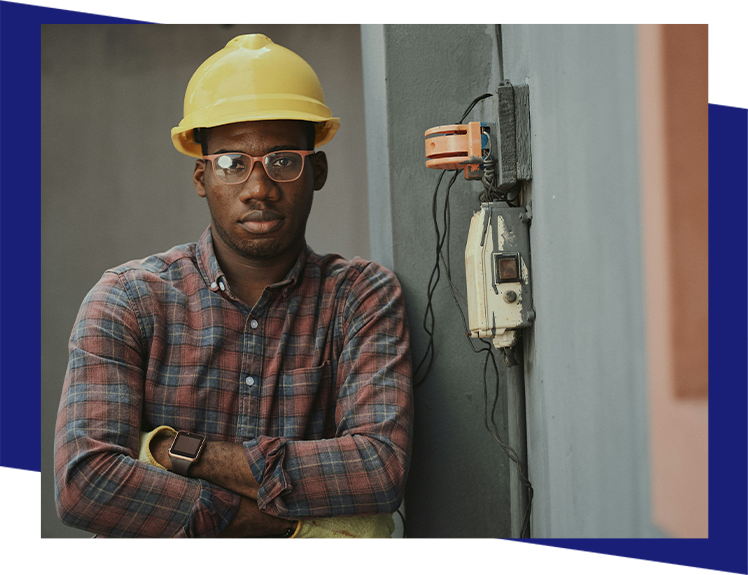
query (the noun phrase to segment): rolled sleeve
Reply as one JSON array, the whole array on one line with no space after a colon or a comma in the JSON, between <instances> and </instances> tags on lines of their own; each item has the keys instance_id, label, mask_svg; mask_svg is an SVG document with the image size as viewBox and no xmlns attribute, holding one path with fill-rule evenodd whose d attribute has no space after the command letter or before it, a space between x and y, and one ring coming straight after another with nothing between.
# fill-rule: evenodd
<instances>
[{"instance_id":1,"label":"rolled sleeve","mask_svg":"<svg viewBox=\"0 0 748 575\"><path fill-rule=\"evenodd\" d=\"M127 290L117 274L107 273L86 297L78 314L69 345L70 356L57 418L55 441L55 493L58 515L65 524L109 537L215 537L228 525L239 506L240 496L205 482L179 476L137 461L138 455L144 379L144 353L139 322L132 308Z\"/></svg>"}]
</instances>

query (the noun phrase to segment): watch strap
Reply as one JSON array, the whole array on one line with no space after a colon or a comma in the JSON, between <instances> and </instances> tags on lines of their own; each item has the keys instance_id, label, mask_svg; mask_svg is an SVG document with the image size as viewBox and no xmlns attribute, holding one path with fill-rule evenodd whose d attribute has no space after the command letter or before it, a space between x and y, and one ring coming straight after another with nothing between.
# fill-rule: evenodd
<instances>
[{"instance_id":1,"label":"watch strap","mask_svg":"<svg viewBox=\"0 0 748 575\"><path fill-rule=\"evenodd\" d=\"M188 460L172 456L170 456L171 460L172 471L183 476L187 476L189 469L194 460Z\"/></svg>"}]
</instances>

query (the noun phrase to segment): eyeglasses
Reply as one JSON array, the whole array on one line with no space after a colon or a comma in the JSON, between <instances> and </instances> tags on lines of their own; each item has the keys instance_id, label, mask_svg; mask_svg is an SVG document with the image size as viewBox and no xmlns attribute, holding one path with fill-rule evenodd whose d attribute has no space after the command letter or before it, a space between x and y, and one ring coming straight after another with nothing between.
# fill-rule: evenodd
<instances>
[{"instance_id":1,"label":"eyeglasses","mask_svg":"<svg viewBox=\"0 0 748 575\"><path fill-rule=\"evenodd\" d=\"M277 182L293 182L301 176L304 166L305 157L314 153L314 150L282 150L269 153L261 157L256 157L241 153L228 153L208 155L204 155L202 159L211 161L216 178L221 182L227 184L240 184L246 181L249 177L256 161L261 162L269 178Z\"/></svg>"}]
</instances>

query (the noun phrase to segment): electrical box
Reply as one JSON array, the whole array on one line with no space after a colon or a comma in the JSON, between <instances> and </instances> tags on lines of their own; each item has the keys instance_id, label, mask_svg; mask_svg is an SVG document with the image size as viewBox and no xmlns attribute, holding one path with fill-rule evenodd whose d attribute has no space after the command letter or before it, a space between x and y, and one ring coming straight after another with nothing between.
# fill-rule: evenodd
<instances>
[{"instance_id":1,"label":"electrical box","mask_svg":"<svg viewBox=\"0 0 748 575\"><path fill-rule=\"evenodd\" d=\"M494 95L493 122L479 121L434 127L425 132L426 167L447 170L463 170L465 179L482 181L484 191L479 195L480 209L471 220L465 254L469 316L469 336L477 338L491 338L496 348L504 351L506 365L516 365L512 348L518 341L520 330L533 324L535 318L531 287L529 238L530 208L522 205L526 200L523 193L527 182L532 179L531 137L528 86L502 82Z\"/></svg>"},{"instance_id":2,"label":"electrical box","mask_svg":"<svg viewBox=\"0 0 748 575\"><path fill-rule=\"evenodd\" d=\"M529 226L530 212L523 207L509 207L500 201L481 204L481 209L472 217L465 253L470 336L478 338L492 338L495 348L506 348L514 346L518 340L519 330L532 324L535 317L532 300L530 271Z\"/></svg>"}]
</instances>

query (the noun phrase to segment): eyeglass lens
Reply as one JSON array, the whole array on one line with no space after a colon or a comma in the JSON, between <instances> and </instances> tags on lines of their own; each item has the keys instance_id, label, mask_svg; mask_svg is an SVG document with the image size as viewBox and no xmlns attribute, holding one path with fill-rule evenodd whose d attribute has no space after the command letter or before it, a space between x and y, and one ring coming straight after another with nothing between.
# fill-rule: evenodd
<instances>
[{"instance_id":1,"label":"eyeglass lens","mask_svg":"<svg viewBox=\"0 0 748 575\"><path fill-rule=\"evenodd\" d=\"M267 155L264 159L264 165L267 175L273 180L281 182L294 180L299 177L303 168L303 156L294 151L279 151ZM248 156L236 153L224 154L214 160L214 171L219 180L228 184L244 182L247 178L252 167L252 159Z\"/></svg>"}]
</instances>

